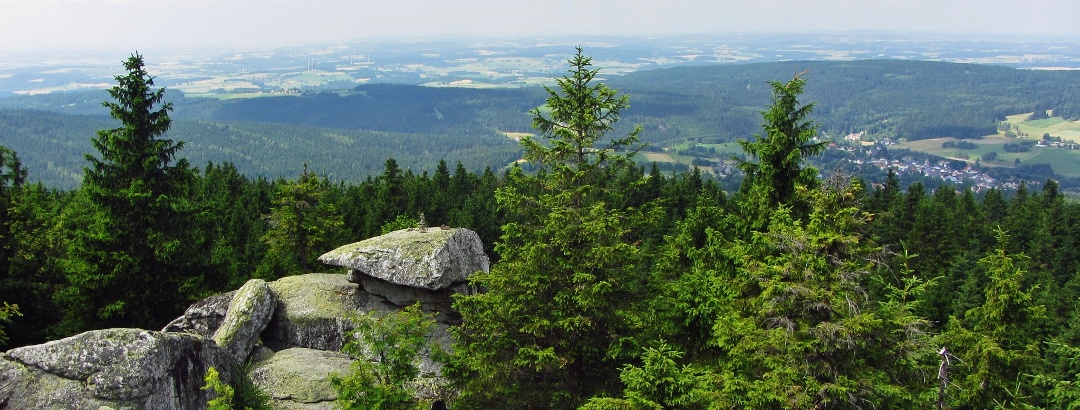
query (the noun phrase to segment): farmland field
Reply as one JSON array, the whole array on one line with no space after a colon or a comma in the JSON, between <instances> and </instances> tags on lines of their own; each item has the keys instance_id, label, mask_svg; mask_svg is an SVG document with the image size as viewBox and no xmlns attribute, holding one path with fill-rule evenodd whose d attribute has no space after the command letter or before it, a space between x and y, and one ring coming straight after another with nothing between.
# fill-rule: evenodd
<instances>
[{"instance_id":1,"label":"farmland field","mask_svg":"<svg viewBox=\"0 0 1080 410\"><path fill-rule=\"evenodd\" d=\"M1024 121L1030 115L1030 113L1007 116L1007 122L1016 125L1022 133L1026 133L1029 137L1037 139L1041 138L1043 134L1046 134L1075 142L1080 142L1080 121L1066 121L1059 117L1055 117L1031 121Z\"/></svg>"},{"instance_id":2,"label":"farmland field","mask_svg":"<svg viewBox=\"0 0 1080 410\"><path fill-rule=\"evenodd\" d=\"M1027 163L1049 163L1055 172L1062 175L1072 177L1080 176L1080 151L1046 148L1039 153L1028 160Z\"/></svg>"}]
</instances>

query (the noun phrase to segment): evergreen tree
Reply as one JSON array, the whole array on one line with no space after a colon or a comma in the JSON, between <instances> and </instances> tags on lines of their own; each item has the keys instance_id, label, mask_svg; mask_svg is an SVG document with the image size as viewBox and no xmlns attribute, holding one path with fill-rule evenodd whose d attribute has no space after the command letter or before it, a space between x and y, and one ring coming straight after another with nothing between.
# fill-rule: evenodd
<instances>
[{"instance_id":1,"label":"evergreen tree","mask_svg":"<svg viewBox=\"0 0 1080 410\"><path fill-rule=\"evenodd\" d=\"M67 286L59 297L66 304L64 329L71 332L102 327L133 327L160 328L197 294L201 279L200 252L192 250L201 244L197 235L191 235L193 207L188 199L195 174L185 159L174 160L184 144L161 137L169 128L171 103L162 103L165 89L153 89L153 79L145 70L142 56L134 54L123 63L128 74L114 77L118 84L108 91L116 102L105 102L112 116L121 123L119 128L99 131L91 142L101 157L86 154L90 166L84 169L85 206L91 222L76 233L69 252Z\"/></svg>"},{"instance_id":2,"label":"evergreen tree","mask_svg":"<svg viewBox=\"0 0 1080 410\"><path fill-rule=\"evenodd\" d=\"M9 269L8 264L16 250L9 225L10 215L10 209L13 204L14 197L27 178L27 173L16 153L4 146L0 146L0 280L6 279ZM0 281L0 291L7 290ZM1 292L7 295L8 292Z\"/></svg>"},{"instance_id":3,"label":"evergreen tree","mask_svg":"<svg viewBox=\"0 0 1080 410\"><path fill-rule=\"evenodd\" d=\"M714 343L722 354L717 375L717 408L862 408L873 405L888 408L925 408L919 367L932 355L925 333L927 322L914 314L910 297L903 296L923 286L916 281L895 283L885 304L868 299L865 287L870 274L881 271L880 250L865 238L870 215L860 210L856 202L859 186L847 187L831 184L821 189L805 190L811 211L805 223L794 219L786 207L774 213L767 231L754 234L753 241L731 243L725 252L736 262L735 276L720 281L719 306L723 306L713 327Z\"/></svg>"},{"instance_id":4,"label":"evergreen tree","mask_svg":"<svg viewBox=\"0 0 1080 410\"><path fill-rule=\"evenodd\" d=\"M534 126L543 133L544 143L524 137L525 158L541 167L537 175L527 175L517 167L510 173L508 186L499 189L496 195L500 208L510 214L495 249L502 258L488 273L476 273L472 283L487 292L459 297L454 305L463 315L463 324L455 330L454 358L448 370L463 389L458 404L472 408L574 408L599 391L612 388L618 376L620 344L632 329L630 304L639 298L644 258L635 242L636 230L654 220L652 211L614 208L604 201L603 177L609 168L629 165L626 149L636 149L637 131L598 146L628 105L626 96L593 81L598 72L580 50L570 61L570 75L558 80L558 90L548 89L547 111L533 110Z\"/></svg>"},{"instance_id":5,"label":"evergreen tree","mask_svg":"<svg viewBox=\"0 0 1080 410\"><path fill-rule=\"evenodd\" d=\"M17 282L11 273L10 262L17 250L10 226L12 198L15 193L22 185L26 177L26 171L23 167L15 152L3 146L0 146L0 296L0 316L0 350L6 346L7 340L2 325L11 321L13 317L21 315L17 305L9 305L11 296L18 293L14 292Z\"/></svg>"},{"instance_id":6,"label":"evergreen tree","mask_svg":"<svg viewBox=\"0 0 1080 410\"><path fill-rule=\"evenodd\" d=\"M967 408L1018 408L1027 402L1026 397L1033 392L1025 381L1030 375L1041 374L1042 364L1040 327L1046 320L1046 308L1034 302L1033 295L1037 287L1024 288L1025 277L1028 273L1017 265L1027 256L1021 254L1009 254L1009 237L1001 228L997 232L997 247L979 261L989 277L984 289L985 297L982 305L967 311L962 320L952 319L949 328L941 337L944 345L962 360L962 365L956 366L953 372L957 388L950 393L952 401Z\"/></svg>"},{"instance_id":7,"label":"evergreen tree","mask_svg":"<svg viewBox=\"0 0 1080 410\"><path fill-rule=\"evenodd\" d=\"M202 229L211 241L210 263L221 275L208 279L208 286L216 290L236 289L254 276L258 266L265 259L268 247L261 239L267 229L262 216L270 213L272 189L269 182L262 178L252 180L240 174L236 167L230 163L219 165L208 163L198 181L196 192L196 199L204 210L200 216Z\"/></svg>"},{"instance_id":8,"label":"evergreen tree","mask_svg":"<svg viewBox=\"0 0 1080 410\"><path fill-rule=\"evenodd\" d=\"M809 117L815 104L799 105L798 98L802 93L807 80L802 76L805 72L796 75L786 83L774 81L770 82L773 89L773 104L763 113L765 136L755 135L753 141L742 140L738 141L745 152L752 157L748 161L733 157L742 171L746 174L743 191L755 199L748 210L759 213L756 217L759 226L765 222L763 216L778 205L794 206L795 212L802 212L801 207L794 203L796 188L801 185L812 189L817 183L816 171L811 167L803 167L804 158L819 154L826 149L826 141L816 142L817 126Z\"/></svg>"},{"instance_id":9,"label":"evergreen tree","mask_svg":"<svg viewBox=\"0 0 1080 410\"><path fill-rule=\"evenodd\" d=\"M60 320L61 308L53 300L56 289L64 283L64 275L59 262L64 255L65 235L60 223L62 211L70 201L70 193L46 189L40 182L23 186L14 192L5 223L5 229L8 235L7 270L0 273L0 300L17 304L20 308L21 315L8 326L11 347L42 343L56 336L53 328Z\"/></svg>"},{"instance_id":10,"label":"evergreen tree","mask_svg":"<svg viewBox=\"0 0 1080 410\"><path fill-rule=\"evenodd\" d=\"M343 220L332 201L325 198L330 182L309 171L305 163L303 171L297 181L284 183L278 186L273 201L273 207L270 213L264 216L269 226L262 239L269 247L266 260L260 268L259 276L272 279L291 274L311 272L311 267L316 264L318 255L333 248L340 235Z\"/></svg>"}]
</instances>

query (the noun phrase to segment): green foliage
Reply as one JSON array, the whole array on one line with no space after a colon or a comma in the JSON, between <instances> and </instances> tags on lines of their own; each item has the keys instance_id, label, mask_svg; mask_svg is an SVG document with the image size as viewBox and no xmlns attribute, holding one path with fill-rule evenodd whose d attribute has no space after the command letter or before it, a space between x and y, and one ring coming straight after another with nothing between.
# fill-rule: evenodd
<instances>
[{"instance_id":1,"label":"green foliage","mask_svg":"<svg viewBox=\"0 0 1080 410\"><path fill-rule=\"evenodd\" d=\"M162 103L164 89L153 89L153 80L145 70L142 56L133 55L123 64L128 74L115 77L118 84L109 91L116 102L105 102L113 117L121 122L120 128L101 130L92 141L101 158L85 155L90 164L85 170L83 211L89 225L76 229L68 254L68 285L58 297L67 307L63 326L70 331L107 327L132 327L157 328L174 316L199 290L203 274L204 254L200 248L206 242L194 232L196 208L189 199L191 187L196 175L184 158L172 163L184 144L161 138L171 123L168 113L172 104Z\"/></svg>"},{"instance_id":2,"label":"green foliage","mask_svg":"<svg viewBox=\"0 0 1080 410\"><path fill-rule=\"evenodd\" d=\"M0 324L9 323L13 317L21 316L17 305L12 305L7 302L3 302L3 304L0 308ZM0 326L0 346L3 346L7 341L7 335L5 334L2 326Z\"/></svg>"},{"instance_id":3,"label":"green foliage","mask_svg":"<svg viewBox=\"0 0 1080 410\"><path fill-rule=\"evenodd\" d=\"M580 408L584 410L629 409L652 409L659 410L671 408L686 409L705 409L714 401L710 389L711 377L688 365L679 366L677 361L683 358L683 354L661 340L656 347L648 347L643 350L642 357L643 366L625 365L620 374L620 379L626 387L624 391L624 399L594 398Z\"/></svg>"},{"instance_id":4,"label":"green foliage","mask_svg":"<svg viewBox=\"0 0 1080 410\"><path fill-rule=\"evenodd\" d=\"M216 396L207 403L209 410L271 410L271 397L256 386L247 375L247 368L243 366L237 366L232 369L237 383L235 388L221 380L220 374L215 367L209 367L205 376L203 390L211 391Z\"/></svg>"},{"instance_id":5,"label":"green foliage","mask_svg":"<svg viewBox=\"0 0 1080 410\"><path fill-rule=\"evenodd\" d=\"M596 181L597 173L612 162L625 161L636 152L640 127L623 137L610 140L603 146L596 146L620 118L622 109L629 108L629 95L623 95L601 83L592 83L600 69L591 69L591 58L585 57L580 46L575 56L567 62L571 64L570 75L557 80L559 91L545 87L549 95L545 105L546 111L536 107L530 112L533 116L533 127L542 133L544 140L548 145L541 144L530 136L521 139L526 160L539 164L554 174L548 182L559 185L551 188L557 190L568 190L583 187ZM620 151L631 148L629 155L624 155ZM574 192L575 200L581 200L577 196L584 193Z\"/></svg>"},{"instance_id":6,"label":"green foliage","mask_svg":"<svg viewBox=\"0 0 1080 410\"><path fill-rule=\"evenodd\" d=\"M1049 404L1054 408L1068 409L1072 410L1080 408L1080 363L1080 348L1060 343L1051 343L1047 351L1048 361L1055 364L1051 374L1040 374L1032 376L1032 384L1046 392Z\"/></svg>"},{"instance_id":7,"label":"green foliage","mask_svg":"<svg viewBox=\"0 0 1080 410\"><path fill-rule=\"evenodd\" d=\"M19 249L17 237L18 229L12 226L13 208L26 177L26 171L22 166L17 154L4 146L0 146L0 294L4 295L5 299L10 298L17 290L18 282L17 275L12 270L12 261ZM11 322L13 317L21 315L18 309L18 305L11 305L5 300L0 308L0 325ZM1 326L0 329L0 348L5 347L8 339Z\"/></svg>"},{"instance_id":8,"label":"green foliage","mask_svg":"<svg viewBox=\"0 0 1080 410\"><path fill-rule=\"evenodd\" d=\"M412 228L416 228L420 224L418 220L400 213L394 220L383 225L380 230L383 235L398 230Z\"/></svg>"},{"instance_id":9,"label":"green foliage","mask_svg":"<svg viewBox=\"0 0 1080 410\"><path fill-rule=\"evenodd\" d=\"M985 299L982 305L967 311L962 320L952 320L946 332L941 335L942 343L964 362L957 372L963 376L957 380L960 390L950 393L960 405L982 408L1006 404L1024 404L1024 398L1031 393L1030 386L1020 382L1025 374L1039 374L1042 367L1042 356L1037 330L1046 319L1044 306L1035 303L1032 296L1038 286L1025 289L1024 277L1028 273L1016 265L1017 260L1027 258L1022 254L1012 255L1007 252L1009 237L1000 227L996 234L998 247L980 260L979 264L985 267L990 280L985 287Z\"/></svg>"},{"instance_id":10,"label":"green foliage","mask_svg":"<svg viewBox=\"0 0 1080 410\"><path fill-rule=\"evenodd\" d=\"M422 312L419 302L399 312L390 313L377 317L372 315L352 317L355 327L342 351L354 358L347 375L332 375L331 382L338 393L337 404L344 409L424 409L426 404L417 400L415 388L420 372L418 365L419 356L424 349L438 349L427 340L434 327L434 320L429 314Z\"/></svg>"},{"instance_id":11,"label":"green foliage","mask_svg":"<svg viewBox=\"0 0 1080 410\"><path fill-rule=\"evenodd\" d=\"M262 239L269 246L268 259L279 264L271 268L273 274L265 275L270 279L290 274L311 272L311 267L317 263L317 256L323 252L333 248L338 239L343 221L334 204L325 198L329 185L329 181L310 172L306 167L296 182L289 182L279 185L275 193L271 213L264 216L269 226Z\"/></svg>"},{"instance_id":12,"label":"green foliage","mask_svg":"<svg viewBox=\"0 0 1080 410\"><path fill-rule=\"evenodd\" d=\"M803 161L809 156L819 154L825 150L827 141L815 142L818 128L809 116L815 104L799 105L798 99L807 81L799 74L786 83L770 82L773 89L773 104L763 113L765 136L755 135L753 141L739 140L741 147L753 159L745 160L733 157L746 176L743 190L755 199L756 205L750 205L751 212L759 212L757 218L763 218L761 213L780 205L792 207L798 212L802 207L795 203L797 187L813 188L818 183L815 169L803 166Z\"/></svg>"},{"instance_id":13,"label":"green foliage","mask_svg":"<svg viewBox=\"0 0 1080 410\"><path fill-rule=\"evenodd\" d=\"M219 372L213 367L209 367L204 378L205 385L201 389L212 391L216 397L207 402L209 410L232 410L235 393L235 390L229 385L221 380Z\"/></svg>"},{"instance_id":14,"label":"green foliage","mask_svg":"<svg viewBox=\"0 0 1080 410\"><path fill-rule=\"evenodd\" d=\"M811 211L805 223L794 219L785 207L774 213L767 231L754 234L752 241L732 244L730 254L737 265L736 275L728 280L719 303L727 308L717 317L713 330L714 343L722 355L716 403L723 407L758 408L856 408L871 404L902 408L920 407L918 365L929 350L928 340L918 338L927 324L899 302L877 306L868 299L864 286L870 273L881 268L875 256L881 251L863 238L870 215L858 209L859 188L834 182L819 190L800 190L807 198Z\"/></svg>"},{"instance_id":15,"label":"green foliage","mask_svg":"<svg viewBox=\"0 0 1080 410\"><path fill-rule=\"evenodd\" d=\"M508 213L496 251L502 259L487 273L476 273L471 281L487 292L459 297L455 303L465 322L454 331L455 345L449 375L463 388L457 404L467 407L576 407L602 389L611 388L619 366L620 345L629 335L632 307L643 282L644 254L638 243L638 232L658 219L655 207L619 208L605 201L614 197L606 182L629 167L628 155L636 151L637 131L597 146L627 105L627 98L600 84L591 84L597 73L580 49L570 62L570 75L558 80L559 91L549 89L548 111L534 110L534 126L543 133L544 142L522 138L526 158L541 167L534 176L515 168L509 173L508 184L495 193L501 209Z\"/></svg>"}]
</instances>

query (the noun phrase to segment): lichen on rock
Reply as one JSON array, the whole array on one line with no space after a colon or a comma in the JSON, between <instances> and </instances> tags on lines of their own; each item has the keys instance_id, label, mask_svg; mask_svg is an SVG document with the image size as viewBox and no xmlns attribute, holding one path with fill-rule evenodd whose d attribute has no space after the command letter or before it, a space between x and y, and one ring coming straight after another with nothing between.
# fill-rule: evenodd
<instances>
[{"instance_id":1,"label":"lichen on rock","mask_svg":"<svg viewBox=\"0 0 1080 410\"><path fill-rule=\"evenodd\" d=\"M371 299L368 294L360 290L358 285L348 282L342 274L323 274L313 273L282 278L267 284L278 297L278 303L269 324L263 333L264 344L275 350L280 350L292 347L301 347L324 350L339 351L344 344L344 335L354 327L347 317L376 308L386 309L377 304L371 306Z\"/></svg>"},{"instance_id":2,"label":"lichen on rock","mask_svg":"<svg viewBox=\"0 0 1080 410\"><path fill-rule=\"evenodd\" d=\"M472 273L489 270L490 261L483 251L482 243L475 232L462 228L447 229L439 228L423 229L404 229L340 247L321 256L319 260L329 265L345 267L351 269L352 281L358 282L357 273L374 277L396 284L434 290L446 288L466 281Z\"/></svg>"},{"instance_id":3,"label":"lichen on rock","mask_svg":"<svg viewBox=\"0 0 1080 410\"><path fill-rule=\"evenodd\" d=\"M228 367L233 360L212 341L193 334L160 332L135 329L107 329L87 332L48 343L13 349L5 353L0 364L0 402L11 408L42 408L44 402L62 404L57 407L96 408L107 405L116 408L186 409L204 407L208 397L200 389L207 367Z\"/></svg>"},{"instance_id":4,"label":"lichen on rock","mask_svg":"<svg viewBox=\"0 0 1080 410\"><path fill-rule=\"evenodd\" d=\"M352 359L343 353L303 348L289 348L277 352L266 359L252 364L247 373L254 384L270 394L275 408L303 408L308 409L331 408L337 395L330 382L331 374L343 375L348 373Z\"/></svg>"},{"instance_id":5,"label":"lichen on rock","mask_svg":"<svg viewBox=\"0 0 1080 410\"><path fill-rule=\"evenodd\" d=\"M229 352L237 363L243 363L259 339L260 334L267 325L276 307L276 297L265 281L258 279L252 279L247 282L237 291L230 304L223 322L213 335L214 341Z\"/></svg>"},{"instance_id":6,"label":"lichen on rock","mask_svg":"<svg viewBox=\"0 0 1080 410\"><path fill-rule=\"evenodd\" d=\"M223 321L236 291L231 291L208 297L189 306L182 315L165 326L161 331L172 332L187 332L196 334L206 337L211 338Z\"/></svg>"}]
</instances>

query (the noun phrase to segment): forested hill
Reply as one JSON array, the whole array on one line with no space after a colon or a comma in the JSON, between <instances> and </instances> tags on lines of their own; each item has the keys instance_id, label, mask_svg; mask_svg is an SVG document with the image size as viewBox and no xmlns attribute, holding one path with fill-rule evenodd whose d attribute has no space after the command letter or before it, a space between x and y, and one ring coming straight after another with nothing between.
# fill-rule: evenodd
<instances>
[{"instance_id":1,"label":"forested hill","mask_svg":"<svg viewBox=\"0 0 1080 410\"><path fill-rule=\"evenodd\" d=\"M323 92L296 98L268 98L240 99L203 114L200 119L222 121L243 121L281 123L329 128L356 129L411 133L441 133L451 129L498 129L510 131L527 131L531 125L527 111L542 104L544 95L541 89L489 89L439 88L390 84L362 85L348 92L340 93Z\"/></svg>"},{"instance_id":2,"label":"forested hill","mask_svg":"<svg viewBox=\"0 0 1080 410\"><path fill-rule=\"evenodd\" d=\"M637 72L609 80L612 86L632 95L626 123L649 122L652 117L666 124L688 124L691 136L748 136L759 132L760 120L758 110L770 99L768 81L785 81L797 73L807 71L808 82L805 99L817 102L813 117L829 135L863 131L873 135L919 139L947 136L974 138L996 133L996 123L1011 114L1053 109L1054 115L1072 119L1080 119L1080 71L1032 71L999 66L899 60L864 60L860 61L800 61L737 65L685 67Z\"/></svg>"},{"instance_id":3,"label":"forested hill","mask_svg":"<svg viewBox=\"0 0 1080 410\"><path fill-rule=\"evenodd\" d=\"M945 136L976 138L996 132L997 122L1012 114L1052 109L1056 115L1074 119L1080 118L1080 71L1034 71L998 66L898 60L867 60L859 61L812 61L690 67L643 71L605 80L631 97L631 105L621 126L646 125L643 140L657 144L689 137L718 137L726 142L759 133L760 110L770 98L768 82L788 80L797 72L808 70L807 101L816 101L815 118L829 135L863 131L873 135L919 139ZM345 93L319 93L296 98L238 99L203 109L189 103L179 116L204 120L271 122L323 127L401 132L435 132L448 129L496 129L510 131L529 131L528 110L541 104L544 95L538 88L493 90L489 89L436 88L406 85L375 84L362 86Z\"/></svg>"},{"instance_id":4,"label":"forested hill","mask_svg":"<svg viewBox=\"0 0 1080 410\"><path fill-rule=\"evenodd\" d=\"M520 158L520 148L516 142L492 130L454 131L413 133L321 128L283 124L248 122L215 122L196 120L175 120L166 137L186 143L180 154L200 169L210 162L218 164L231 163L244 175L272 178L295 178L307 163L312 170L335 180L357 182L381 172L387 158L395 158L402 167L416 172L433 171L441 158L453 163L460 162L469 169L479 171L489 166L495 170ZM117 127L118 123L106 117L64 114L35 110L0 110L0 144L17 152L33 181L41 181L51 187L70 189L77 187L81 182L86 161L83 154L93 151L90 140L97 130Z\"/></svg>"},{"instance_id":5,"label":"forested hill","mask_svg":"<svg viewBox=\"0 0 1080 410\"><path fill-rule=\"evenodd\" d=\"M805 101L817 101L813 116L827 135L834 137L862 130L875 137L918 139L948 136L970 139L996 133L997 123L1007 115L1052 109L1054 115L1080 119L1080 71L1035 71L996 66L893 60L812 61L690 67L643 71L603 80L630 96L630 107L617 127L620 133L643 124L642 140L658 146L680 143L690 138L708 138L720 142L747 138L760 132L760 111L770 99L768 81L787 81L797 72L808 71ZM430 170L439 159L464 163L470 170L499 169L517 158L518 146L500 132L531 132L529 110L542 104L545 92L538 87L518 89L434 88L408 85L372 84L341 91L259 98L224 100L188 97L172 92L165 97L175 105L173 128L167 136L187 143L181 154L200 167L208 161L231 162L246 176L296 176L305 162L336 180L354 181L378 172L389 156L413 171ZM31 179L67 189L77 185L94 130L111 126L100 103L108 97L101 91L0 98L0 143L18 152L29 170ZM97 113L102 117L74 116Z\"/></svg>"}]
</instances>

